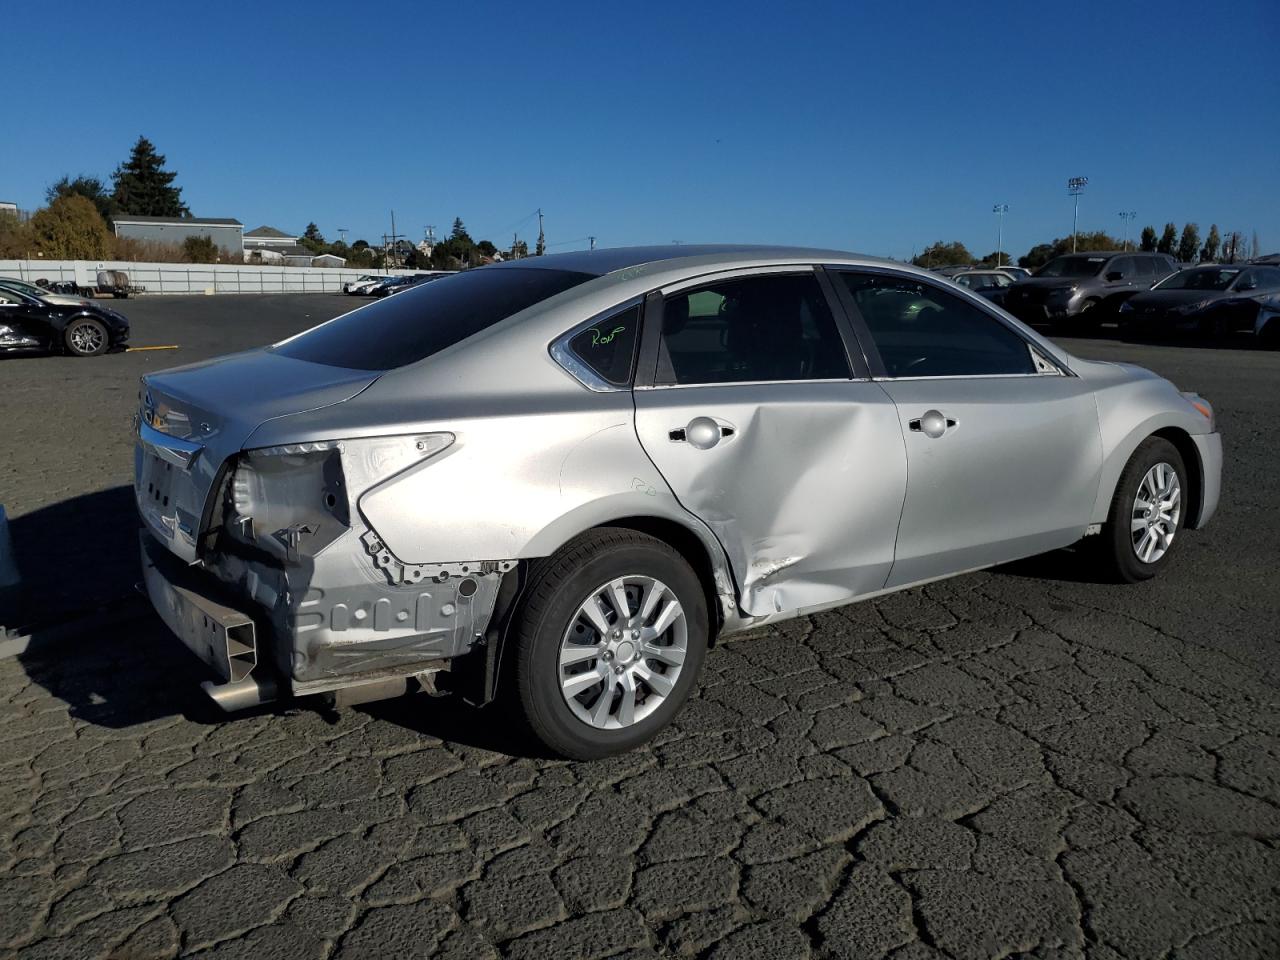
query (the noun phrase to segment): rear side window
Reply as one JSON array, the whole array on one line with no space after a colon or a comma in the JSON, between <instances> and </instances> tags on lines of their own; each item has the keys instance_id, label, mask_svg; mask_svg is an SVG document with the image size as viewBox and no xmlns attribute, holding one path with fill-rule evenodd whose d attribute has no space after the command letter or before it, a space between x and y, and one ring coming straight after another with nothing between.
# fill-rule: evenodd
<instances>
[{"instance_id":1,"label":"rear side window","mask_svg":"<svg viewBox=\"0 0 1280 960\"><path fill-rule=\"evenodd\" d=\"M1155 258L1145 257L1139 257L1135 259L1138 266L1138 274L1143 277L1159 275L1162 264L1158 263Z\"/></svg>"},{"instance_id":2,"label":"rear side window","mask_svg":"<svg viewBox=\"0 0 1280 960\"><path fill-rule=\"evenodd\" d=\"M277 352L296 359L342 367L369 370L386 370L408 365L453 345L529 307L594 278L591 274L536 268L489 268L471 270L425 283L311 329L272 348Z\"/></svg>"},{"instance_id":3,"label":"rear side window","mask_svg":"<svg viewBox=\"0 0 1280 960\"><path fill-rule=\"evenodd\" d=\"M866 324L890 377L982 376L1035 373L1035 368L1028 345L1021 337L992 316L959 297L912 278L842 272L841 276Z\"/></svg>"},{"instance_id":4,"label":"rear side window","mask_svg":"<svg viewBox=\"0 0 1280 960\"><path fill-rule=\"evenodd\" d=\"M832 379L850 378L851 374L844 346L819 283L813 275L771 274L723 281L665 299L656 383L663 384L701 384Z\"/></svg>"},{"instance_id":5,"label":"rear side window","mask_svg":"<svg viewBox=\"0 0 1280 960\"><path fill-rule=\"evenodd\" d=\"M573 336L568 343L569 348L577 359L608 384L620 387L630 385L639 330L640 306L636 305L597 323Z\"/></svg>"}]
</instances>

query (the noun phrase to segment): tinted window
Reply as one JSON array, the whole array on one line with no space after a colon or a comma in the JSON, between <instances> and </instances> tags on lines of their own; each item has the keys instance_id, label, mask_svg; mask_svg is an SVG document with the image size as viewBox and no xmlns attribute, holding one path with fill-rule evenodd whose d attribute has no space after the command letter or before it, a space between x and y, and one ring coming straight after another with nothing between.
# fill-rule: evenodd
<instances>
[{"instance_id":1,"label":"tinted window","mask_svg":"<svg viewBox=\"0 0 1280 960\"><path fill-rule=\"evenodd\" d=\"M502 268L479 268L422 284L319 326L273 348L283 355L313 362L358 369L383 370L411 364L459 342L535 304L593 278L590 274L535 268Z\"/></svg>"},{"instance_id":2,"label":"tinted window","mask_svg":"<svg viewBox=\"0 0 1280 960\"><path fill-rule=\"evenodd\" d=\"M1192 290L1221 291L1227 289L1240 274L1240 268L1204 267L1184 270L1174 274L1159 284L1158 289L1165 290L1181 289Z\"/></svg>"},{"instance_id":3,"label":"tinted window","mask_svg":"<svg viewBox=\"0 0 1280 960\"><path fill-rule=\"evenodd\" d=\"M687 384L847 378L851 375L844 347L816 277L809 275L774 275L728 280L665 299L657 382Z\"/></svg>"},{"instance_id":4,"label":"tinted window","mask_svg":"<svg viewBox=\"0 0 1280 960\"><path fill-rule=\"evenodd\" d=\"M617 386L624 386L630 383L636 345L638 341L640 310L638 305L596 324L574 336L569 342L570 349L580 360L605 381Z\"/></svg>"},{"instance_id":5,"label":"tinted window","mask_svg":"<svg viewBox=\"0 0 1280 960\"><path fill-rule=\"evenodd\" d=\"M889 376L971 376L1034 373L1034 366L1029 349L1021 337L977 307L953 295L916 280L867 274L845 273L841 276L867 325Z\"/></svg>"},{"instance_id":6,"label":"tinted window","mask_svg":"<svg viewBox=\"0 0 1280 960\"><path fill-rule=\"evenodd\" d=\"M1071 255L1055 258L1044 265L1034 275L1039 277L1088 277L1097 275L1108 260L1105 256Z\"/></svg>"},{"instance_id":7,"label":"tinted window","mask_svg":"<svg viewBox=\"0 0 1280 960\"><path fill-rule=\"evenodd\" d=\"M1120 279L1128 280L1133 279L1136 275L1137 270L1135 262L1136 258L1130 257L1119 257L1113 259L1108 263L1105 271L1108 278L1118 273Z\"/></svg>"},{"instance_id":8,"label":"tinted window","mask_svg":"<svg viewBox=\"0 0 1280 960\"><path fill-rule=\"evenodd\" d=\"M1163 265L1159 263L1155 258L1145 257L1134 258L1138 268L1138 277L1144 277L1157 276L1161 274Z\"/></svg>"}]
</instances>

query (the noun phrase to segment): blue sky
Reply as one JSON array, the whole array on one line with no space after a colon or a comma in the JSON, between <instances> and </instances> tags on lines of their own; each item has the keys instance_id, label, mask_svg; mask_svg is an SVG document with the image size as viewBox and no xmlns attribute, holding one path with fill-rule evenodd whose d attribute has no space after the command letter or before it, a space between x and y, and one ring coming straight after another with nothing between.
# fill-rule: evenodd
<instances>
[{"instance_id":1,"label":"blue sky","mask_svg":"<svg viewBox=\"0 0 1280 960\"><path fill-rule=\"evenodd\" d=\"M1088 175L1080 228L1121 231L1120 210L1137 210L1137 224L1192 221L1259 234L1266 250L1280 250L1280 6L1275 0L1208 3L756 3L752 2L293 4L76 3L58 4L58 26L40 4L10 4L6 15L6 74L23 96L10 98L7 141L0 151L0 197L31 209L61 174L108 175L141 132L166 155L193 213L300 231L312 219L328 237L373 238L387 231L392 208L400 231L417 240L428 223L443 231L460 214L474 237L508 245L515 229L533 245L541 206L552 251L584 246L587 234L608 246L677 240L804 243L905 258L935 239L960 240L979 255L996 247L995 202L1009 203L1004 246L1016 253L1071 230L1067 177Z\"/></svg>"}]
</instances>

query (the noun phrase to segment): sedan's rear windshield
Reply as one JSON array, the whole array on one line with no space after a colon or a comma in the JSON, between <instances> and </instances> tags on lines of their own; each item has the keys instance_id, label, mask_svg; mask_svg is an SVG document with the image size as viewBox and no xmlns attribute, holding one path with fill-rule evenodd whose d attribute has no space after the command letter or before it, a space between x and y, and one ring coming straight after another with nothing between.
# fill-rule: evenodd
<instances>
[{"instance_id":1,"label":"sedan's rear windshield","mask_svg":"<svg viewBox=\"0 0 1280 960\"><path fill-rule=\"evenodd\" d=\"M272 348L277 352L296 359L349 368L372 370L386 370L411 364L459 342L527 308L593 278L588 274L546 268L479 268L418 285L316 327Z\"/></svg>"},{"instance_id":2,"label":"sedan's rear windshield","mask_svg":"<svg viewBox=\"0 0 1280 960\"><path fill-rule=\"evenodd\" d=\"M1070 256L1063 256L1051 260L1037 271L1035 276L1052 278L1073 277L1088 277L1097 275L1108 258L1104 257Z\"/></svg>"}]
</instances>

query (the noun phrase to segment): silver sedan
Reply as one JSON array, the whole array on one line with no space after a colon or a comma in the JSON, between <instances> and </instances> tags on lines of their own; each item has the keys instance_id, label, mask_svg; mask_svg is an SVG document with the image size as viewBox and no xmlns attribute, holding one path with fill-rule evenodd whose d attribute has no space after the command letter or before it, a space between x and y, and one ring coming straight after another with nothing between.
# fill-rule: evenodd
<instances>
[{"instance_id":1,"label":"silver sedan","mask_svg":"<svg viewBox=\"0 0 1280 960\"><path fill-rule=\"evenodd\" d=\"M981 298L923 270L843 253L789 248L675 246L594 251L516 261L453 275L337 318L273 346L145 377L141 390L135 482L148 589L158 612L215 674L204 688L228 710L283 696L323 694L343 704L418 689L451 690L478 704L507 695L542 742L568 757L595 758L641 744L671 720L689 694L709 645L728 634L1077 543L1082 561L1129 583L1156 575L1188 528L1204 527L1218 504L1222 451L1210 404L1141 368L1074 358Z\"/></svg>"}]
</instances>

